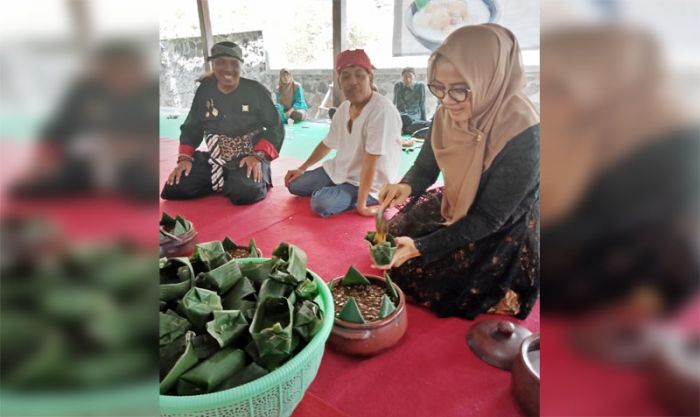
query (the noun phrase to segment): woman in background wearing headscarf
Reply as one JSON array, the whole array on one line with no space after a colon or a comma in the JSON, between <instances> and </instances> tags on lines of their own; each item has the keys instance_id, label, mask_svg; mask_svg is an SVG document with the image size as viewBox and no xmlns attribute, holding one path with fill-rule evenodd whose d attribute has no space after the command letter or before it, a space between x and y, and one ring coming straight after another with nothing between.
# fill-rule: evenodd
<instances>
[{"instance_id":1,"label":"woman in background wearing headscarf","mask_svg":"<svg viewBox=\"0 0 700 417\"><path fill-rule=\"evenodd\" d=\"M389 232L395 236L398 247L389 267L391 276L412 300L428 307L442 317L457 316L472 319L480 313L497 313L526 318L539 295L539 116L524 92L525 80L518 42L510 31L493 23L460 28L452 33L430 57L428 68L429 89L441 102L433 119L430 137L413 166L399 183L384 186L379 196L382 208L402 205L399 212L390 222ZM427 190L437 179L441 171L444 177L444 187Z\"/></svg>"},{"instance_id":2,"label":"woman in background wearing headscarf","mask_svg":"<svg viewBox=\"0 0 700 417\"><path fill-rule=\"evenodd\" d=\"M289 70L284 68L280 70L279 84L276 95L277 108L280 114L283 123L287 123L288 119L292 119L296 122L302 121L306 118L308 107L304 97L304 93L302 85L294 80Z\"/></svg>"}]
</instances>

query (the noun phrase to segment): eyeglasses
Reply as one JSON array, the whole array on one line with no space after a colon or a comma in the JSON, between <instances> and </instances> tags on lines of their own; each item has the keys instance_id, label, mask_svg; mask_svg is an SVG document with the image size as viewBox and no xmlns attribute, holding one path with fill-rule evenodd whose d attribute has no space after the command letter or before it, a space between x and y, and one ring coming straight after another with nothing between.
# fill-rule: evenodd
<instances>
[{"instance_id":1,"label":"eyeglasses","mask_svg":"<svg viewBox=\"0 0 700 417\"><path fill-rule=\"evenodd\" d=\"M441 100L445 98L446 94L450 97L457 102L464 102L468 97L471 93L471 90L467 88L455 88L447 89L443 86L430 83L428 87L431 93L436 97Z\"/></svg>"}]
</instances>

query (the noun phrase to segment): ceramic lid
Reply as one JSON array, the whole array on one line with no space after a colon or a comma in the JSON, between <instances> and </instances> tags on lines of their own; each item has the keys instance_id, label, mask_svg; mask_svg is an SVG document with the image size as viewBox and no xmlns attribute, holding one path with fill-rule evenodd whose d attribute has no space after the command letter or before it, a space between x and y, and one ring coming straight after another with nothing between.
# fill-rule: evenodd
<instances>
[{"instance_id":1,"label":"ceramic lid","mask_svg":"<svg viewBox=\"0 0 700 417\"><path fill-rule=\"evenodd\" d=\"M475 323L469 330L467 334L467 342L471 349L480 359L493 366L510 371L513 362L518 353L523 339L532 333L524 327L504 319L487 319Z\"/></svg>"}]
</instances>

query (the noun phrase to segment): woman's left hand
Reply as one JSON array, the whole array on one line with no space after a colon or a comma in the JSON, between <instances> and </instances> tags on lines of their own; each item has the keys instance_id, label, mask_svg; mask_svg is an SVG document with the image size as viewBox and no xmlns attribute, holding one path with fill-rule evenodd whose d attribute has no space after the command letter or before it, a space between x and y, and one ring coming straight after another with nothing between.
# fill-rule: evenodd
<instances>
[{"instance_id":1,"label":"woman's left hand","mask_svg":"<svg viewBox=\"0 0 700 417\"><path fill-rule=\"evenodd\" d=\"M401 237L396 237L395 240L397 247L396 251L390 263L382 266L375 266L376 268L386 270L398 267L411 259L422 255L416 247L413 239L409 237Z\"/></svg>"},{"instance_id":2,"label":"woman's left hand","mask_svg":"<svg viewBox=\"0 0 700 417\"><path fill-rule=\"evenodd\" d=\"M256 182L262 182L262 175L261 162L256 156L250 155L241 159L239 167L247 166L247 177L252 179Z\"/></svg>"}]
</instances>

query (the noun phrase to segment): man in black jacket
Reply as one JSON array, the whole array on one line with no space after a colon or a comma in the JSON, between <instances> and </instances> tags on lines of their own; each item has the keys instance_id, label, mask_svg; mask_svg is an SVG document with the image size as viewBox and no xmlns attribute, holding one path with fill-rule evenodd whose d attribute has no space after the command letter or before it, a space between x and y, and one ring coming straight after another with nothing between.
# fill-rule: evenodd
<instances>
[{"instance_id":1,"label":"man in black jacket","mask_svg":"<svg viewBox=\"0 0 700 417\"><path fill-rule=\"evenodd\" d=\"M213 61L213 74L203 78L197 90L189 113L181 128L178 164L169 177L160 196L165 199L191 199L207 195L213 192L221 192L235 204L250 204L264 199L271 184L270 162L278 157L284 138L284 128L267 89L258 82L240 77L240 71L243 60L241 48L233 42L219 42L213 46L209 60ZM204 137L209 151L205 152L195 150L201 143Z\"/></svg>"}]
</instances>

